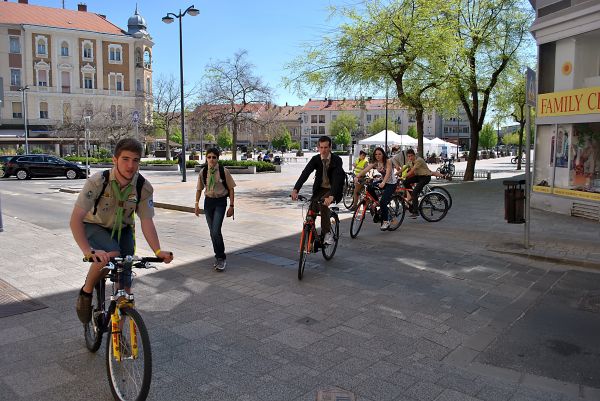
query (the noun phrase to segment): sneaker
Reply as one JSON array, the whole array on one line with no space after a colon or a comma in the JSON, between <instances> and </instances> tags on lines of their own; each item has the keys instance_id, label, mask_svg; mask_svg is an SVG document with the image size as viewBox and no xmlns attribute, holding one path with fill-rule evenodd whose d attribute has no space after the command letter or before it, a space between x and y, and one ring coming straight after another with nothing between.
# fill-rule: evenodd
<instances>
[{"instance_id":1,"label":"sneaker","mask_svg":"<svg viewBox=\"0 0 600 401\"><path fill-rule=\"evenodd\" d=\"M221 272L225 270L226 264L226 260L222 259L218 259L215 266L215 270L219 272Z\"/></svg>"},{"instance_id":2,"label":"sneaker","mask_svg":"<svg viewBox=\"0 0 600 401\"><path fill-rule=\"evenodd\" d=\"M390 222L388 221L383 221L380 227L381 232L382 231L384 231L388 230L389 226L390 226Z\"/></svg>"},{"instance_id":3,"label":"sneaker","mask_svg":"<svg viewBox=\"0 0 600 401\"><path fill-rule=\"evenodd\" d=\"M418 216L418 214L414 213L412 213L408 216L412 219L416 219Z\"/></svg>"},{"instance_id":4,"label":"sneaker","mask_svg":"<svg viewBox=\"0 0 600 401\"><path fill-rule=\"evenodd\" d=\"M92 294L84 293L82 288L76 302L76 309L77 315L79 319L83 324L87 324L91 321L92 311L91 302L92 304Z\"/></svg>"},{"instance_id":5,"label":"sneaker","mask_svg":"<svg viewBox=\"0 0 600 401\"><path fill-rule=\"evenodd\" d=\"M334 238L331 232L327 232L329 233L325 234L324 240L324 244L329 245L333 245L334 243Z\"/></svg>"}]
</instances>

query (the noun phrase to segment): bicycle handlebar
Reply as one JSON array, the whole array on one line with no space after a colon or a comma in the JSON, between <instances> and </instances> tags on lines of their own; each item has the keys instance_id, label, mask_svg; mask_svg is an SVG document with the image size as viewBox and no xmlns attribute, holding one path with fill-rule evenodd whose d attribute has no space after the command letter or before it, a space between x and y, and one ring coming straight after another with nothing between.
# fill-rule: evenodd
<instances>
[{"instance_id":1,"label":"bicycle handlebar","mask_svg":"<svg viewBox=\"0 0 600 401\"><path fill-rule=\"evenodd\" d=\"M124 257L111 257L108 263L134 263L134 267L141 267L137 265L143 265L147 263L160 263L164 262L164 259L156 257L141 257L136 255L130 256L129 255ZM96 261L90 258L84 257L82 261L92 263Z\"/></svg>"}]
</instances>

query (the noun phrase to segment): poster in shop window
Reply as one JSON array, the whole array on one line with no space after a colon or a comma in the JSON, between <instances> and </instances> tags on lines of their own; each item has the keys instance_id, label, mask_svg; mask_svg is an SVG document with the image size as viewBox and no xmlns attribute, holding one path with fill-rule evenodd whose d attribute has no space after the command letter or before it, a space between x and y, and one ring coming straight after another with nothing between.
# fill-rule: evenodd
<instances>
[{"instance_id":1,"label":"poster in shop window","mask_svg":"<svg viewBox=\"0 0 600 401\"><path fill-rule=\"evenodd\" d=\"M555 160L557 168L568 168L569 144L569 130L563 127L559 127L556 139L556 155Z\"/></svg>"}]
</instances>

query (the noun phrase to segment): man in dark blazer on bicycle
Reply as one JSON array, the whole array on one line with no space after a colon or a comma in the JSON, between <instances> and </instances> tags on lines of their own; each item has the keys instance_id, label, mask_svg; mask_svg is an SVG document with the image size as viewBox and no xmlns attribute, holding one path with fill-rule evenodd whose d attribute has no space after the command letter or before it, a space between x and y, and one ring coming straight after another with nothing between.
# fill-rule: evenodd
<instances>
[{"instance_id":1,"label":"man in dark blazer on bicycle","mask_svg":"<svg viewBox=\"0 0 600 401\"><path fill-rule=\"evenodd\" d=\"M326 136L320 136L318 143L319 154L313 156L304 169L296 183L291 194L293 200L298 200L298 192L309 177L312 172L315 171L315 176L313 186L311 208L316 211L317 205L316 201L323 200L320 210L321 218L321 232L326 233L323 241L327 244L333 244L333 237L330 231L330 222L329 205L334 202L339 202L342 198L345 175L342 160L339 156L332 153L332 142L330 137Z\"/></svg>"}]
</instances>

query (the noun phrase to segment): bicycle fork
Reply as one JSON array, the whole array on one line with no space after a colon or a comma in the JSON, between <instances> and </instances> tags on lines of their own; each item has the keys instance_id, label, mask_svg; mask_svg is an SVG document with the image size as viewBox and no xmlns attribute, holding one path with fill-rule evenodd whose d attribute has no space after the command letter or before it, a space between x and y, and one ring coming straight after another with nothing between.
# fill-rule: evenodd
<instances>
[{"instance_id":1,"label":"bicycle fork","mask_svg":"<svg viewBox=\"0 0 600 401\"><path fill-rule=\"evenodd\" d=\"M115 359L120 362L122 359L122 355L123 351L121 347L122 329L123 322L121 320L121 316L120 307L116 307L111 317L111 333L113 352ZM129 319L129 343L131 356L133 359L137 359L138 353L137 328L133 319Z\"/></svg>"}]
</instances>

